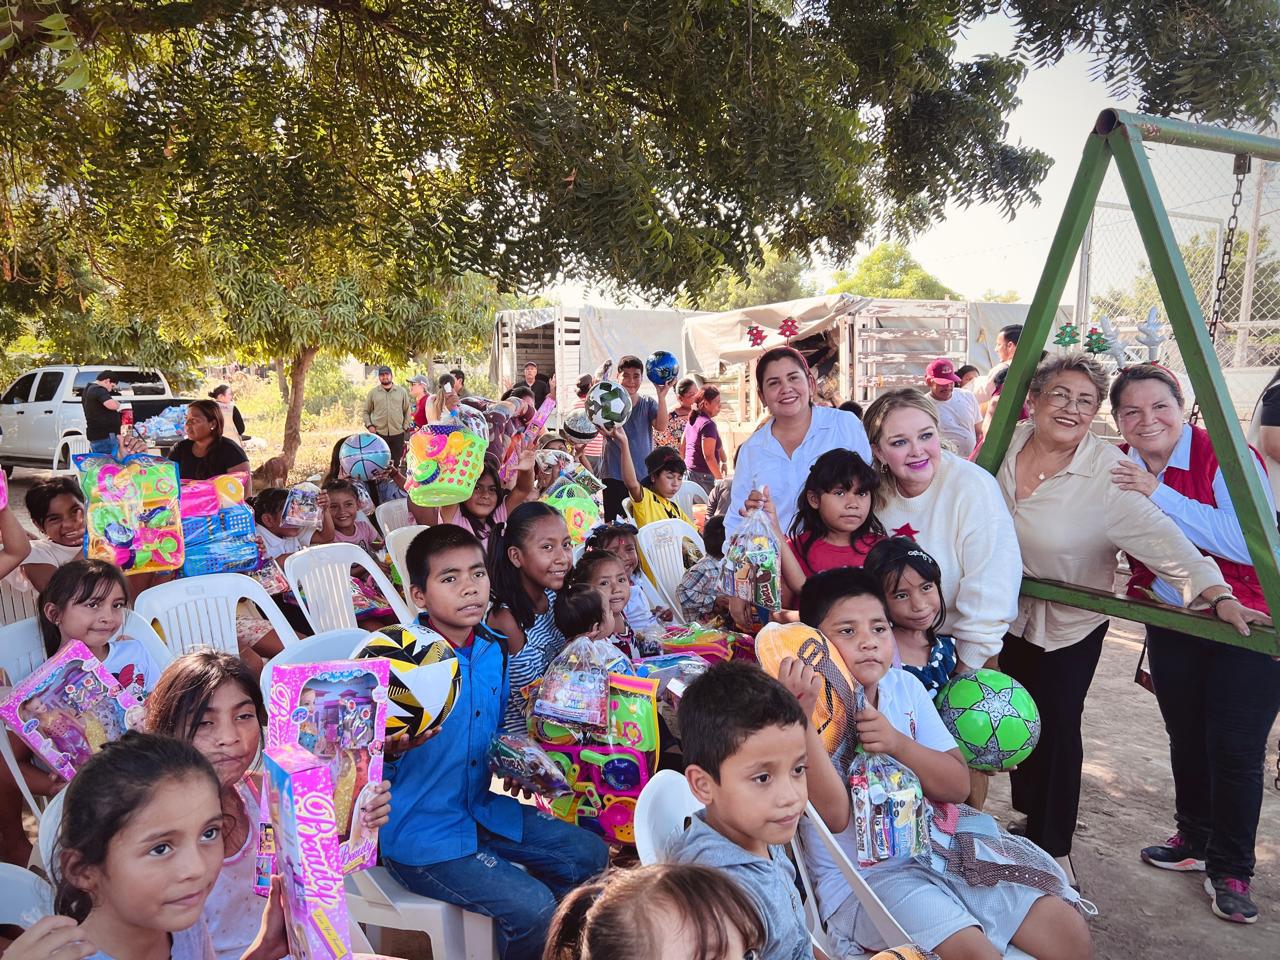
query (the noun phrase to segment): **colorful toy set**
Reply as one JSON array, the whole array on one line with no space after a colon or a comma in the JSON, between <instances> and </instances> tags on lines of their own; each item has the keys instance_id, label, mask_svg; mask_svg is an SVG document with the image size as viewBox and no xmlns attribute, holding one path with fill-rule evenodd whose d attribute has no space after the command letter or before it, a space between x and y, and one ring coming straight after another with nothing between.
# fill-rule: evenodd
<instances>
[{"instance_id":1,"label":"colorful toy set","mask_svg":"<svg viewBox=\"0 0 1280 960\"><path fill-rule=\"evenodd\" d=\"M0 510L8 508L9 498L7 480L3 472L0 470Z\"/></svg>"},{"instance_id":2,"label":"colorful toy set","mask_svg":"<svg viewBox=\"0 0 1280 960\"><path fill-rule=\"evenodd\" d=\"M489 769L497 776L510 780L529 791L548 800L552 800L572 794L572 788L559 767L555 764L545 750L529 737L521 735L500 734L491 741L488 750Z\"/></svg>"},{"instance_id":3,"label":"colorful toy set","mask_svg":"<svg viewBox=\"0 0 1280 960\"><path fill-rule=\"evenodd\" d=\"M320 528L323 524L323 511L319 503L320 489L311 483L304 482L290 489L281 513L281 526L292 528Z\"/></svg>"},{"instance_id":4,"label":"colorful toy set","mask_svg":"<svg viewBox=\"0 0 1280 960\"><path fill-rule=\"evenodd\" d=\"M754 641L747 635L705 626L695 622L687 625L667 627L661 640L664 653L675 654L696 655L710 662L718 662L731 659L755 660Z\"/></svg>"},{"instance_id":5,"label":"colorful toy set","mask_svg":"<svg viewBox=\"0 0 1280 960\"><path fill-rule=\"evenodd\" d=\"M758 510L752 512L725 544L721 586L722 592L768 610L778 610L781 606L781 567L778 542L762 512Z\"/></svg>"},{"instance_id":6,"label":"colorful toy set","mask_svg":"<svg viewBox=\"0 0 1280 960\"><path fill-rule=\"evenodd\" d=\"M572 543L577 546L585 542L592 528L598 524L601 514L601 509L595 498L583 487L562 477L551 486L542 500L562 514Z\"/></svg>"},{"instance_id":7,"label":"colorful toy set","mask_svg":"<svg viewBox=\"0 0 1280 960\"><path fill-rule=\"evenodd\" d=\"M373 480L391 465L391 454L389 446L385 440L375 434L364 432L349 436L342 443L339 449L339 459L342 475L367 482Z\"/></svg>"},{"instance_id":8,"label":"colorful toy set","mask_svg":"<svg viewBox=\"0 0 1280 960\"><path fill-rule=\"evenodd\" d=\"M85 556L91 559L102 559L119 567L127 574L170 571L181 568L184 560L184 540L179 501L179 479L177 463L149 455L137 454L119 460L96 454L79 454L73 458L86 499Z\"/></svg>"},{"instance_id":9,"label":"colorful toy set","mask_svg":"<svg viewBox=\"0 0 1280 960\"><path fill-rule=\"evenodd\" d=\"M365 829L359 815L382 779L387 720L390 664L381 658L277 666L271 673L266 744L268 748L297 744L329 764L334 814L339 840L339 861L344 874L373 866L377 859L377 831Z\"/></svg>"},{"instance_id":10,"label":"colorful toy set","mask_svg":"<svg viewBox=\"0 0 1280 960\"><path fill-rule=\"evenodd\" d=\"M0 718L18 736L61 778L70 781L78 768L106 744L121 737L127 729L142 718L142 706L134 696L123 689L110 672L83 643L77 641L67 645L16 686L0 708Z\"/></svg>"},{"instance_id":11,"label":"colorful toy set","mask_svg":"<svg viewBox=\"0 0 1280 960\"><path fill-rule=\"evenodd\" d=\"M532 716L529 730L568 781L573 793L541 803L561 819L594 831L611 843L634 843L634 815L637 798L657 767L659 737L657 715L658 679L609 675L608 712L604 728L586 731L562 726Z\"/></svg>"},{"instance_id":12,"label":"colorful toy set","mask_svg":"<svg viewBox=\"0 0 1280 960\"><path fill-rule=\"evenodd\" d=\"M224 474L207 481L185 481L181 483L180 508L185 549L183 575L188 577L221 572L248 572L257 569L259 557L253 511L245 503L245 489L240 477Z\"/></svg>"},{"instance_id":13,"label":"colorful toy set","mask_svg":"<svg viewBox=\"0 0 1280 960\"><path fill-rule=\"evenodd\" d=\"M545 430L546 424L556 405L556 401L548 396L539 407L528 427L514 438L508 447L502 459L499 474L500 481L504 484L509 483L516 475L520 458L528 450L535 449L539 439Z\"/></svg>"},{"instance_id":14,"label":"colorful toy set","mask_svg":"<svg viewBox=\"0 0 1280 960\"><path fill-rule=\"evenodd\" d=\"M270 747L265 751L265 777L275 853L283 879L286 926L291 958L298 960L343 960L351 956L349 920L333 799L334 792L329 763L296 744Z\"/></svg>"},{"instance_id":15,"label":"colorful toy set","mask_svg":"<svg viewBox=\"0 0 1280 960\"><path fill-rule=\"evenodd\" d=\"M487 444L483 437L457 426L429 424L410 436L406 458L407 486L411 500L419 506L443 506L461 503L469 498L482 471Z\"/></svg>"}]
</instances>

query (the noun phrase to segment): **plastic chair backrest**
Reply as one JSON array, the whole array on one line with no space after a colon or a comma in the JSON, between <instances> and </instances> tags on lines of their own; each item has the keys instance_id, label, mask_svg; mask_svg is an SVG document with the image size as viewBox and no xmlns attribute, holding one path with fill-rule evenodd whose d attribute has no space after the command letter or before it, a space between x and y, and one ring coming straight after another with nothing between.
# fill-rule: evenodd
<instances>
[{"instance_id":1,"label":"plastic chair backrest","mask_svg":"<svg viewBox=\"0 0 1280 960\"><path fill-rule=\"evenodd\" d=\"M355 544L333 543L308 547L285 558L284 574L312 628L317 633L357 625L349 582L353 566L359 565L367 571L400 622L408 622L413 618L404 601L386 576L364 550Z\"/></svg>"},{"instance_id":2,"label":"plastic chair backrest","mask_svg":"<svg viewBox=\"0 0 1280 960\"><path fill-rule=\"evenodd\" d=\"M709 502L708 493L696 482L685 478L676 494L674 501L685 514L691 517L694 504L705 504Z\"/></svg>"},{"instance_id":3,"label":"plastic chair backrest","mask_svg":"<svg viewBox=\"0 0 1280 960\"><path fill-rule=\"evenodd\" d=\"M0 863L0 925L11 925L27 929L37 921L53 913L53 890L49 883L31 871L10 863Z\"/></svg>"},{"instance_id":4,"label":"plastic chair backrest","mask_svg":"<svg viewBox=\"0 0 1280 960\"><path fill-rule=\"evenodd\" d=\"M299 640L265 663L260 679L260 684L265 699L269 700L271 674L276 666L348 659L357 645L368 635L368 631L358 627L352 627L328 631Z\"/></svg>"},{"instance_id":5,"label":"plastic chair backrest","mask_svg":"<svg viewBox=\"0 0 1280 960\"><path fill-rule=\"evenodd\" d=\"M639 529L637 536L637 547L652 573L654 584L664 596L666 604L673 610L680 610L678 588L685 572L683 546L683 541L688 539L705 555L705 547L701 537L693 526L680 519L666 519L647 524Z\"/></svg>"},{"instance_id":6,"label":"plastic chair backrest","mask_svg":"<svg viewBox=\"0 0 1280 960\"><path fill-rule=\"evenodd\" d=\"M409 509L409 500L404 497L382 502L375 507L375 517L384 539L388 538L393 531L413 524L414 520Z\"/></svg>"},{"instance_id":7,"label":"plastic chair backrest","mask_svg":"<svg viewBox=\"0 0 1280 960\"><path fill-rule=\"evenodd\" d=\"M125 620L120 633L139 641L148 652L158 668L162 671L176 658L173 651L167 646L154 629L149 621L145 620L133 610L127 610ZM154 685L157 678L153 678L150 684Z\"/></svg>"},{"instance_id":8,"label":"plastic chair backrest","mask_svg":"<svg viewBox=\"0 0 1280 960\"><path fill-rule=\"evenodd\" d=\"M56 865L55 854L62 817L63 804L67 793L65 788L49 800L48 804L39 816L37 844L42 860L49 875L53 878Z\"/></svg>"},{"instance_id":9,"label":"plastic chair backrest","mask_svg":"<svg viewBox=\"0 0 1280 960\"><path fill-rule=\"evenodd\" d=\"M625 497L622 502L622 511L629 521L634 524L633 505L631 497Z\"/></svg>"},{"instance_id":10,"label":"plastic chair backrest","mask_svg":"<svg viewBox=\"0 0 1280 960\"><path fill-rule=\"evenodd\" d=\"M63 474L76 473L72 458L77 455L89 453L91 448L88 439L81 435L69 435L63 439L55 451L51 467L52 472ZM65 462L66 468L59 465Z\"/></svg>"},{"instance_id":11,"label":"plastic chair backrest","mask_svg":"<svg viewBox=\"0 0 1280 960\"><path fill-rule=\"evenodd\" d=\"M36 616L36 605L38 593L33 590L27 591L17 590L4 580L0 580L0 626L16 623ZM18 575L16 571L13 575Z\"/></svg>"},{"instance_id":12,"label":"plastic chair backrest","mask_svg":"<svg viewBox=\"0 0 1280 960\"><path fill-rule=\"evenodd\" d=\"M260 608L285 646L297 640L297 635L273 600L256 580L238 573L217 573L159 583L143 591L134 603L134 611L148 623L156 623L165 643L177 655L208 647L234 654L239 650L236 627L237 606L243 598Z\"/></svg>"},{"instance_id":13,"label":"plastic chair backrest","mask_svg":"<svg viewBox=\"0 0 1280 960\"><path fill-rule=\"evenodd\" d=\"M672 840L684 832L688 819L704 807L693 794L685 778L672 770L660 770L646 785L637 801L634 818L636 847L642 865L649 865L661 862Z\"/></svg>"},{"instance_id":14,"label":"plastic chair backrest","mask_svg":"<svg viewBox=\"0 0 1280 960\"><path fill-rule=\"evenodd\" d=\"M394 567L399 574L403 588L403 595L407 606L416 613L417 609L412 600L409 590L409 577L405 564L406 557L409 546L415 537L429 527L418 523L407 526L402 526L386 534L386 546Z\"/></svg>"},{"instance_id":15,"label":"plastic chair backrest","mask_svg":"<svg viewBox=\"0 0 1280 960\"><path fill-rule=\"evenodd\" d=\"M36 618L30 617L23 620L0 627L0 666L7 674L10 684L16 684L25 678L46 660L47 656Z\"/></svg>"}]
</instances>

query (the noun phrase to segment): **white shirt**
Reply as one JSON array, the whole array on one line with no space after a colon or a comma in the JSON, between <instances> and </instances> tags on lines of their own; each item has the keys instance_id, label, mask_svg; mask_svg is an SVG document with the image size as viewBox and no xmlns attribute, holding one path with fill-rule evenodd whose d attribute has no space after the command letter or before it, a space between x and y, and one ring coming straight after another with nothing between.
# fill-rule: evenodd
<instances>
[{"instance_id":1,"label":"white shirt","mask_svg":"<svg viewBox=\"0 0 1280 960\"><path fill-rule=\"evenodd\" d=\"M83 545L67 546L56 543L48 539L41 538L30 542L30 552L19 567L5 578L5 582L16 591L33 593L37 592L24 573L24 568L29 565L48 565L57 568L83 556Z\"/></svg>"},{"instance_id":2,"label":"white shirt","mask_svg":"<svg viewBox=\"0 0 1280 960\"><path fill-rule=\"evenodd\" d=\"M145 646L139 641L130 637L124 636L108 643L108 654L103 661L104 666L120 681L122 688L140 701L154 688L160 673L160 669Z\"/></svg>"},{"instance_id":3,"label":"white shirt","mask_svg":"<svg viewBox=\"0 0 1280 960\"><path fill-rule=\"evenodd\" d=\"M803 489L811 467L821 454L836 448L849 449L871 464L872 457L869 443L861 421L851 413L827 407L815 406L807 435L789 458L772 432L773 419L768 420L740 447L732 481L729 507L725 517L726 535L732 535L743 521L740 511L751 491L767 485L783 531L788 530L796 512L798 496Z\"/></svg>"},{"instance_id":4,"label":"white shirt","mask_svg":"<svg viewBox=\"0 0 1280 960\"><path fill-rule=\"evenodd\" d=\"M665 602L658 593L657 589L643 572L638 570L632 577L630 595L624 609L624 615L630 628L637 632L653 626L662 626L658 621L653 611L655 607L665 606Z\"/></svg>"},{"instance_id":5,"label":"white shirt","mask_svg":"<svg viewBox=\"0 0 1280 960\"><path fill-rule=\"evenodd\" d=\"M257 525L256 532L261 537L269 559L273 559L295 553L310 545L311 540L315 532L315 528L304 528L297 534L291 537L280 537L262 525Z\"/></svg>"},{"instance_id":6,"label":"white shirt","mask_svg":"<svg viewBox=\"0 0 1280 960\"><path fill-rule=\"evenodd\" d=\"M909 736L918 743L930 749L945 753L956 748L956 741L947 730L925 688L918 678L901 668L891 668L877 685L877 710L887 718L896 730ZM825 922L851 894L851 890L839 869L824 847L815 827L805 819L801 821L804 859L817 896L820 913ZM858 860L856 825L852 818L845 830L834 836L856 866ZM903 861L884 861L868 869L874 871L890 871Z\"/></svg>"},{"instance_id":7,"label":"white shirt","mask_svg":"<svg viewBox=\"0 0 1280 960\"><path fill-rule=\"evenodd\" d=\"M1009 368L1011 361L1000 361L990 369L986 375L978 377L970 383L968 389L972 391L981 406L987 404L994 394L996 385L993 381L1000 372Z\"/></svg>"},{"instance_id":8,"label":"white shirt","mask_svg":"<svg viewBox=\"0 0 1280 960\"><path fill-rule=\"evenodd\" d=\"M244 804L249 824L246 840L240 850L225 859L217 880L205 904L204 915L218 960L238 960L258 934L262 912L268 900L254 893L257 876L257 859L261 813L257 793L247 779L236 785L237 793Z\"/></svg>"},{"instance_id":9,"label":"white shirt","mask_svg":"<svg viewBox=\"0 0 1280 960\"><path fill-rule=\"evenodd\" d=\"M961 389L955 389L949 399L942 401L930 395L938 412L940 430L944 438L950 441L955 447L958 454L966 459L971 456L976 445L976 427L982 420L977 397Z\"/></svg>"}]
</instances>

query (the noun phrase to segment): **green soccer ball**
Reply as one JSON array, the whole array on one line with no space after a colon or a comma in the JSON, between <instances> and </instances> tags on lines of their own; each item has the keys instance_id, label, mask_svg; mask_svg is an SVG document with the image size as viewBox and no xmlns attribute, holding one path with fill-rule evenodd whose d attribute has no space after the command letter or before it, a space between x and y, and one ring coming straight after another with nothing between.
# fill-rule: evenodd
<instances>
[{"instance_id":1,"label":"green soccer ball","mask_svg":"<svg viewBox=\"0 0 1280 960\"><path fill-rule=\"evenodd\" d=\"M969 767L981 771L994 772L1007 770L1018 765L1028 757L1038 742L1041 726L1038 708L1028 691L1016 680L996 670L980 669L973 674L955 677L938 691L934 701L944 724L953 736Z\"/></svg>"}]
</instances>

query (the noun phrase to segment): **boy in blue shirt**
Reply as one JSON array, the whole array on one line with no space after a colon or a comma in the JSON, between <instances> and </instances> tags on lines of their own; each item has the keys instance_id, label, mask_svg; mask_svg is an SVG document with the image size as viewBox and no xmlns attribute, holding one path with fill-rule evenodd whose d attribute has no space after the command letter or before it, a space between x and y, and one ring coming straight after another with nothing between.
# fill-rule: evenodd
<instances>
[{"instance_id":1,"label":"boy in blue shirt","mask_svg":"<svg viewBox=\"0 0 1280 960\"><path fill-rule=\"evenodd\" d=\"M599 837L492 791L486 751L499 727L508 693L504 639L483 623L491 590L483 551L476 537L460 527L444 524L423 531L411 542L405 558L413 601L425 611L418 621L445 637L455 649L459 663L460 684L452 710L438 730L409 742L407 751L387 768L392 787L392 813L379 838L386 869L412 892L491 917L496 923L501 960L538 960L558 899L606 869L608 848Z\"/></svg>"}]
</instances>

